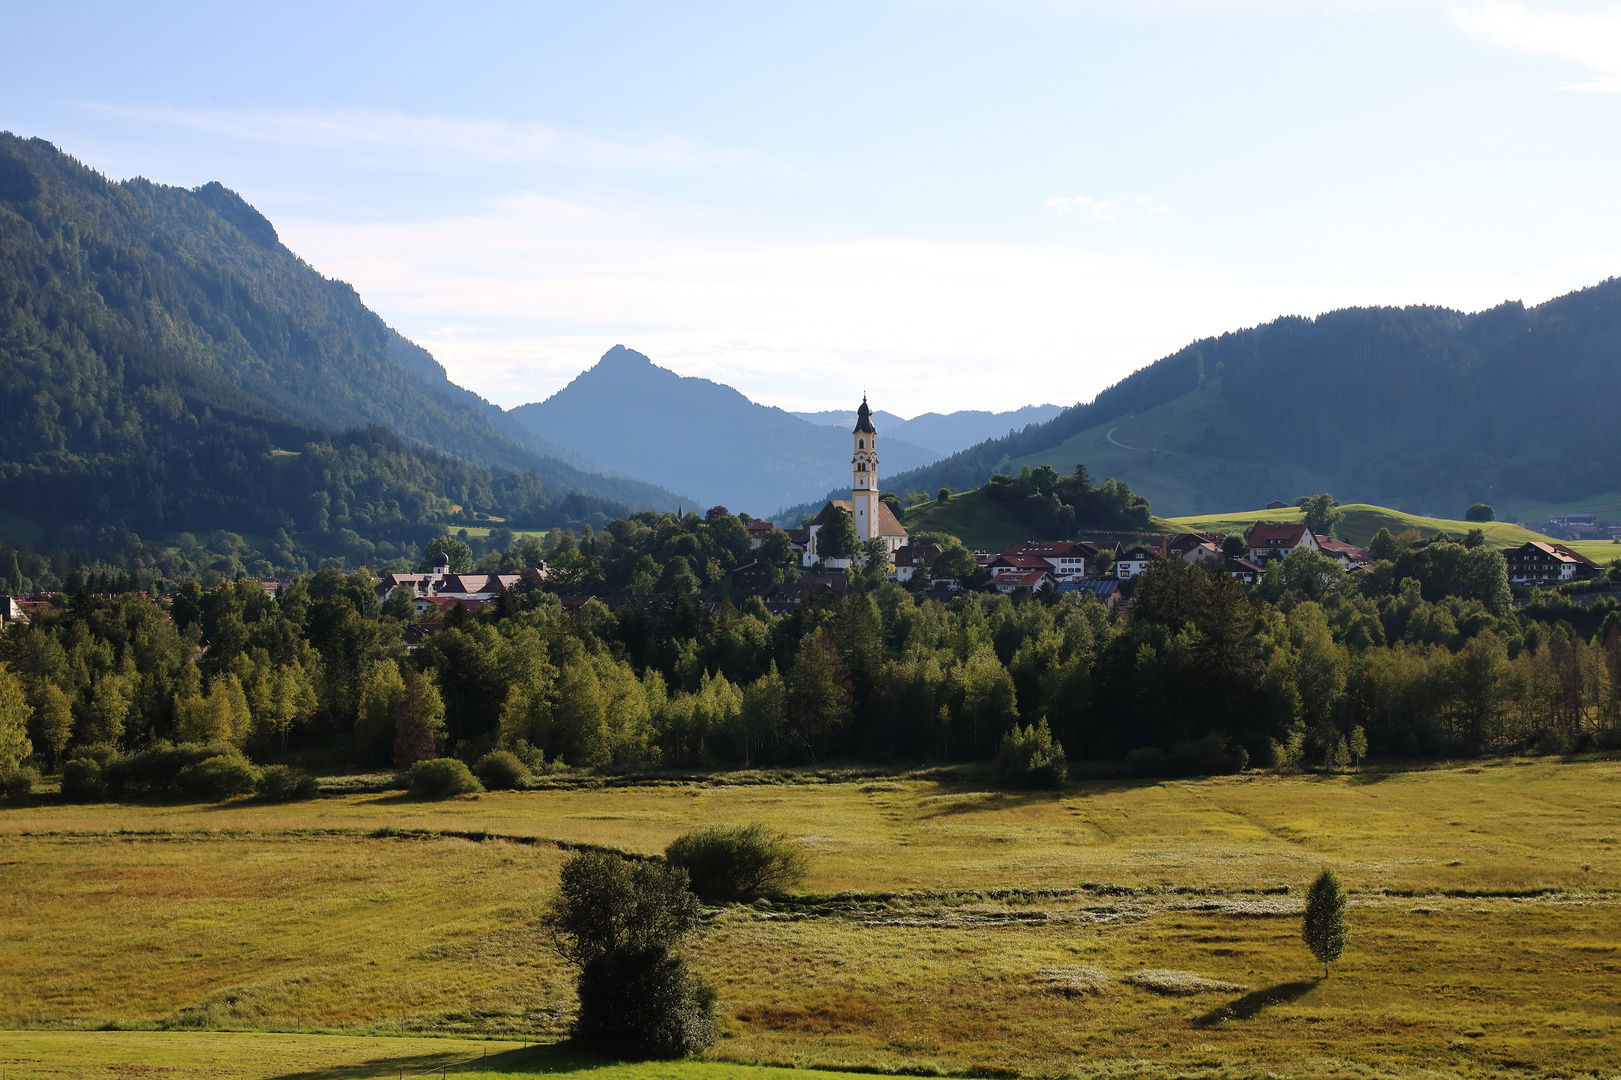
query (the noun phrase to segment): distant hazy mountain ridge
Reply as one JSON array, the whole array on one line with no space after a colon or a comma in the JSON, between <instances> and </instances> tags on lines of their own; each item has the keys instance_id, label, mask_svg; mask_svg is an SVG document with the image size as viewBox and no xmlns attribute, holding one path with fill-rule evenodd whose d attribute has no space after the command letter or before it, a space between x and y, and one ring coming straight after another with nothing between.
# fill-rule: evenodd
<instances>
[{"instance_id":1,"label":"distant hazy mountain ridge","mask_svg":"<svg viewBox=\"0 0 1621 1080\"><path fill-rule=\"evenodd\" d=\"M697 496L698 502L766 516L785 503L811 498L842 479L848 488L851 452L849 428L813 424L778 408L757 404L730 387L701 378L685 377L659 367L639 352L617 345L596 364L550 398L512 410L511 415L559 445L604 466ZM913 469L936 459L938 454L884 433L880 453L883 469Z\"/></svg>"},{"instance_id":2,"label":"distant hazy mountain ridge","mask_svg":"<svg viewBox=\"0 0 1621 1080\"><path fill-rule=\"evenodd\" d=\"M935 450L941 457L952 454L989 439L1008 434L1010 430L1019 430L1030 424L1045 422L1063 411L1063 406L1046 404L1028 406L1000 413L978 410L964 410L946 414L930 412L905 420L894 414L880 410L873 413L873 418L884 436L899 439ZM796 416L816 424L850 426L854 420L854 409L816 412L795 412Z\"/></svg>"}]
</instances>

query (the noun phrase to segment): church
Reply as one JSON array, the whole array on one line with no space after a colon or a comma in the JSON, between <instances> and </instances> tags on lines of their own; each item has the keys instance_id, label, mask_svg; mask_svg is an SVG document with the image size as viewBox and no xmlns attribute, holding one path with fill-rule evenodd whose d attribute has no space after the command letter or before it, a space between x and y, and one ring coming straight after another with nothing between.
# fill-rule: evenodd
<instances>
[{"instance_id":1,"label":"church","mask_svg":"<svg viewBox=\"0 0 1621 1080\"><path fill-rule=\"evenodd\" d=\"M852 483L851 499L829 501L808 525L809 536L803 555L803 565L811 566L819 562L832 569L853 566L859 559L828 557L818 551L818 533L837 513L852 517L858 545L875 538L882 538L887 544L891 556L907 542L908 535L890 504L882 502L878 478L877 432L872 422L870 409L864 395L853 432Z\"/></svg>"}]
</instances>

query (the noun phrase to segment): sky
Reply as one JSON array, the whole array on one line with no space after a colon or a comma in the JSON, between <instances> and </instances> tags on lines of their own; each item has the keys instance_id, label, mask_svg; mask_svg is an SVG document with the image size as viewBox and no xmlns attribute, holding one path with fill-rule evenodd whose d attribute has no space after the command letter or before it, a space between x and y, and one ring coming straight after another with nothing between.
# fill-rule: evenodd
<instances>
[{"instance_id":1,"label":"sky","mask_svg":"<svg viewBox=\"0 0 1621 1080\"><path fill-rule=\"evenodd\" d=\"M102 173L193 187L218 179L271 218L286 245L323 273L350 282L388 323L431 350L456 381L507 407L547 398L616 343L640 350L664 367L729 383L758 401L793 409L851 408L862 392L896 414L1078 402L1193 339L1278 318L1368 304L1436 304L1476 311L1510 299L1532 304L1621 273L1621 3L1388 0L1038 0L450 5L439 3L120 4L0 2L0 128L47 139Z\"/></svg>"}]
</instances>

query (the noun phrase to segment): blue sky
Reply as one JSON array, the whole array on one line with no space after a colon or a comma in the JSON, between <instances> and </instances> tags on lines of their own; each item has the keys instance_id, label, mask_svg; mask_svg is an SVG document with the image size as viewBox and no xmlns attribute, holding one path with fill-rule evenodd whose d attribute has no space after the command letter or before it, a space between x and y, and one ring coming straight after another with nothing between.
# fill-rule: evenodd
<instances>
[{"instance_id":1,"label":"blue sky","mask_svg":"<svg viewBox=\"0 0 1621 1080\"><path fill-rule=\"evenodd\" d=\"M507 406L544 398L618 342L680 372L726 380L758 400L793 408L844 407L865 386L878 406L900 413L1077 401L1194 338L1274 318L1360 304L1436 303L1474 310L1511 298L1533 303L1621 272L1621 5L1483 0L1090 2L407 5L403 4L25 4L6 1L0 53L0 127L46 138L104 173L192 186L217 178L268 214L288 245L325 273L351 282L393 326L432 349L458 381Z\"/></svg>"}]
</instances>

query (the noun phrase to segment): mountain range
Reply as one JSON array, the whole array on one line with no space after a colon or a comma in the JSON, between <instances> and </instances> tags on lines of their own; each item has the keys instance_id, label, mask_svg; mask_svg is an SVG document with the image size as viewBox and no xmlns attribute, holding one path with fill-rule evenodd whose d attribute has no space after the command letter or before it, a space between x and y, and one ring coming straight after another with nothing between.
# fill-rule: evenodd
<instances>
[{"instance_id":1,"label":"mountain range","mask_svg":"<svg viewBox=\"0 0 1621 1080\"><path fill-rule=\"evenodd\" d=\"M939 458L956 453L988 439L1008 434L1030 424L1043 422L1063 411L1063 407L1051 404L1026 406L1006 412L966 410L945 414L934 412L923 413L908 420L882 410L875 410L871 417L885 439L900 439L918 446L930 448ZM847 410L829 410L818 412L797 412L793 414L814 424L852 428L855 420L855 408Z\"/></svg>"},{"instance_id":2,"label":"mountain range","mask_svg":"<svg viewBox=\"0 0 1621 1080\"><path fill-rule=\"evenodd\" d=\"M1621 280L1613 278L1530 308L1513 301L1473 314L1431 306L1342 309L1312 318L1292 317L1194 342L1041 424L978 444L919 470L884 474L883 487L893 492L977 487L992 474L1045 464L1067 473L1083 462L1094 479L1115 476L1149 499L1158 514L1175 516L1254 506L1328 490L1342 501L1372 503L1454 519L1476 501L1507 510L1576 503L1621 492L1621 441L1612 436L1621 408ZM809 511L820 499L790 509L788 517Z\"/></svg>"},{"instance_id":3,"label":"mountain range","mask_svg":"<svg viewBox=\"0 0 1621 1080\"><path fill-rule=\"evenodd\" d=\"M564 448L603 466L693 494L703 506L721 505L763 516L787 503L807 499L850 475L852 410L850 426L831 426L809 422L779 408L757 404L733 388L706 379L682 376L660 367L635 350L616 345L593 366L546 400L514 408L509 416ZM881 451L885 467L900 471L922 467L942 455L899 438L886 437Z\"/></svg>"},{"instance_id":4,"label":"mountain range","mask_svg":"<svg viewBox=\"0 0 1621 1080\"><path fill-rule=\"evenodd\" d=\"M392 331L346 284L324 278L282 245L272 224L234 193L214 182L190 191L138 179L113 183L42 141L0 133L0 493L0 534L6 539L95 550L136 542L134 536L214 529L278 537L314 552L365 552L367 543L413 543L441 528L446 515L476 509L517 520L542 521L567 495L615 514L641 507L674 509L689 498L576 460L489 403L450 383L433 358Z\"/></svg>"}]
</instances>

